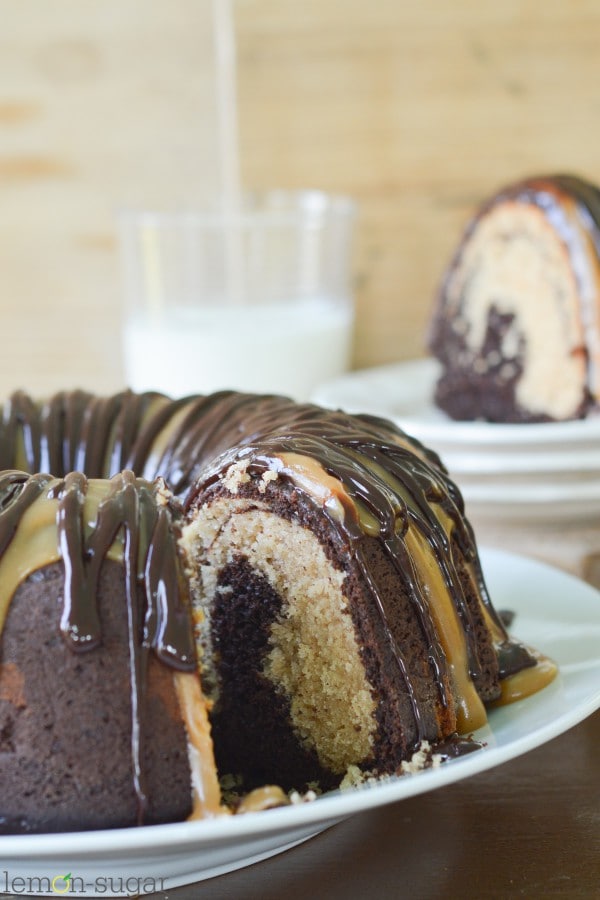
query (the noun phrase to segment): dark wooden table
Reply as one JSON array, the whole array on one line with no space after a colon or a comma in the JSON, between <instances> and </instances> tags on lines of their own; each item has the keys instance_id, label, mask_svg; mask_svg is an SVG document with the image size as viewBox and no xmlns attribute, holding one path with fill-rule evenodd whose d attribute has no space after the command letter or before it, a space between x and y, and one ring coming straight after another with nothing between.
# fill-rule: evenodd
<instances>
[{"instance_id":1,"label":"dark wooden table","mask_svg":"<svg viewBox=\"0 0 600 900\"><path fill-rule=\"evenodd\" d=\"M600 711L562 736L520 758L465 781L352 818L296 848L257 865L192 886L172 890L161 896L170 900L205 898L212 900L321 900L405 900L493 900L497 898L600 898Z\"/></svg>"}]
</instances>

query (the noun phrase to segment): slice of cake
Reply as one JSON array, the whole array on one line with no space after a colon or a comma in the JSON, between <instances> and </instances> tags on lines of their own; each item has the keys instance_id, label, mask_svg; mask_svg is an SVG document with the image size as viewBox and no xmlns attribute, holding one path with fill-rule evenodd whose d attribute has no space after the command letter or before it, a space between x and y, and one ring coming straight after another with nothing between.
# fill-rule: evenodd
<instances>
[{"instance_id":1,"label":"slice of cake","mask_svg":"<svg viewBox=\"0 0 600 900\"><path fill-rule=\"evenodd\" d=\"M430 326L428 346L444 367L434 395L437 405L457 420L482 419L498 422L538 422L581 418L598 409L600 390L600 192L593 184L570 175L530 178L507 187L488 200L468 226L445 275Z\"/></svg>"},{"instance_id":2,"label":"slice of cake","mask_svg":"<svg viewBox=\"0 0 600 900\"><path fill-rule=\"evenodd\" d=\"M182 541L191 588L203 688L210 701L215 754L219 771L237 777L246 791L266 781L301 790L317 782L323 789L337 785L349 769L380 775L394 773L425 741L434 745L457 733L468 734L486 723L486 704L501 697L510 702L512 673L520 672L524 697L551 681L556 668L541 663L517 642L509 639L487 596L470 527L464 517L461 497L435 456L381 420L331 413L326 417L316 408L306 410L303 421L262 439L258 445L235 450L218 459L190 496Z\"/></svg>"},{"instance_id":3,"label":"slice of cake","mask_svg":"<svg viewBox=\"0 0 600 900\"><path fill-rule=\"evenodd\" d=\"M178 510L160 481L150 484L126 471L110 480L90 479L76 472L63 479L4 470L0 478L0 833L66 831L161 823L222 813L205 703L198 675L185 585L180 578L176 544Z\"/></svg>"}]
</instances>

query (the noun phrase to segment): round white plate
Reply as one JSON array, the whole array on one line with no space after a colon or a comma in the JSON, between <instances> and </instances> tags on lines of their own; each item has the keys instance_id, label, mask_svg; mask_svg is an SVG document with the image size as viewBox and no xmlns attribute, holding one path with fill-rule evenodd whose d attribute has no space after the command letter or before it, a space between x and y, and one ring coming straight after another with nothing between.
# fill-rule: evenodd
<instances>
[{"instance_id":1,"label":"round white plate","mask_svg":"<svg viewBox=\"0 0 600 900\"><path fill-rule=\"evenodd\" d=\"M441 368L436 360L428 358L353 372L321 385L313 394L313 401L327 407L339 407L351 412L369 412L390 418L411 434L433 447L442 446L457 450L469 448L507 453L575 451L587 454L597 453L600 445L600 414L582 420L560 423L526 424L505 424L481 422L457 422L452 420L433 404L434 387Z\"/></svg>"},{"instance_id":2,"label":"round white plate","mask_svg":"<svg viewBox=\"0 0 600 900\"><path fill-rule=\"evenodd\" d=\"M515 610L514 633L559 662L560 675L552 685L529 699L490 712L489 725L475 734L488 745L484 749L414 776L395 778L372 787L331 794L310 803L225 819L121 830L60 835L0 837L0 893L16 891L27 896L67 893L62 875L72 876L68 895L102 896L151 893L215 876L273 855L349 816L459 781L531 750L572 727L600 706L600 593L571 576L530 560L499 551L482 551L482 561L495 607Z\"/></svg>"}]
</instances>

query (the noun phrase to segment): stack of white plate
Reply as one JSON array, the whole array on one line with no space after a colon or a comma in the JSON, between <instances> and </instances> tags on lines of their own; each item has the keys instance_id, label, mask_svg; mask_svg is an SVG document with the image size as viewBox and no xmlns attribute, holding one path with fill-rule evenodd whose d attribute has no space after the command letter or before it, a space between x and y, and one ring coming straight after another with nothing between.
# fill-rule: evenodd
<instances>
[{"instance_id":1,"label":"stack of white plate","mask_svg":"<svg viewBox=\"0 0 600 900\"><path fill-rule=\"evenodd\" d=\"M322 385L313 396L314 401L328 407L341 408L351 412L368 412L386 417L439 453L449 471L460 487L468 508L480 518L539 521L548 520L600 520L600 415L573 422L526 425L493 424L481 422L454 422L434 406L432 399L439 368L434 360L425 359L412 362L354 372Z\"/></svg>"}]
</instances>

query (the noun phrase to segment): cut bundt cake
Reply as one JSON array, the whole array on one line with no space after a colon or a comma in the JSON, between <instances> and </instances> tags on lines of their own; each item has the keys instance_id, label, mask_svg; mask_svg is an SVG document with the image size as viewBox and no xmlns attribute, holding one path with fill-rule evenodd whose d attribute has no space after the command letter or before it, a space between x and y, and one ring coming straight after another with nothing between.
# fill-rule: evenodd
<instances>
[{"instance_id":1,"label":"cut bundt cake","mask_svg":"<svg viewBox=\"0 0 600 900\"><path fill-rule=\"evenodd\" d=\"M443 279L428 336L429 348L443 366L434 397L438 406L457 420L481 419L499 422L538 422L582 418L600 406L600 192L595 185L574 176L560 175L530 178L504 188L486 202L468 226Z\"/></svg>"},{"instance_id":2,"label":"cut bundt cake","mask_svg":"<svg viewBox=\"0 0 600 900\"><path fill-rule=\"evenodd\" d=\"M486 721L485 704L510 697L514 678L522 697L548 683L555 671L507 635L490 602L460 495L436 456L384 420L329 411L285 399L228 392L173 401L156 394L97 397L73 391L39 404L19 393L4 405L0 436L0 830L7 832L75 830L173 821L226 813L217 778L227 777L243 793L274 783L286 791L336 787L350 768L377 776L394 773L426 741L436 745L457 733L470 733ZM273 789L242 805L246 810L280 801L281 793Z\"/></svg>"}]
</instances>

